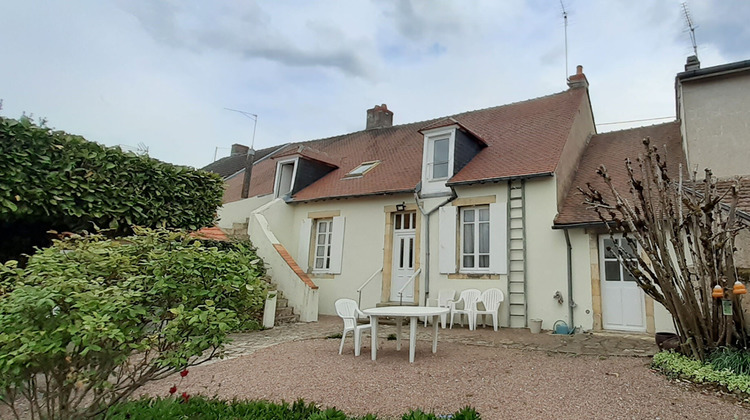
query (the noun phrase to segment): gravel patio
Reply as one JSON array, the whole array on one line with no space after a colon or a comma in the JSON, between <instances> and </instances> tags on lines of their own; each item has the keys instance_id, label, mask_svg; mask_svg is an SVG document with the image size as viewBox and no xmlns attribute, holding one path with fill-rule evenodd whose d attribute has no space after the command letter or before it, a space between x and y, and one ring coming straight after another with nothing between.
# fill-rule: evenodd
<instances>
[{"instance_id":1,"label":"gravel patio","mask_svg":"<svg viewBox=\"0 0 750 420\"><path fill-rule=\"evenodd\" d=\"M380 348L377 362L369 359L369 336L364 341L362 357L353 357L353 341L349 336L342 355L338 355L339 339L325 338L342 330L337 317L322 317L318 323L288 325L261 332L238 335L227 353L228 359L190 369L190 374L180 382L179 375L146 385L141 392L157 396L166 396L169 387L177 383L180 392L225 398L314 401L323 406L334 406L354 415L374 413L387 418L398 416L413 408L440 413L451 413L467 405L475 407L485 419L522 418L701 419L750 418L750 410L733 399L683 383L674 383L649 369L650 356L656 349L651 337L614 334L583 334L567 337L505 329L495 332L490 328L471 331L467 329L441 330L437 354L432 354L428 328L419 327L415 364L408 364L408 344L405 340L401 351L396 351L396 343L386 339L396 328L389 325L379 329Z\"/></svg>"}]
</instances>

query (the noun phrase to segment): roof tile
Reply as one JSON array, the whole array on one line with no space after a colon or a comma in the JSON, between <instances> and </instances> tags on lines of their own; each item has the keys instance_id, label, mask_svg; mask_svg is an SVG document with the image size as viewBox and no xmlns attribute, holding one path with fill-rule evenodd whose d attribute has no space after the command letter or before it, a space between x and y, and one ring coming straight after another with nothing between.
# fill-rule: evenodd
<instances>
[{"instance_id":1,"label":"roof tile","mask_svg":"<svg viewBox=\"0 0 750 420\"><path fill-rule=\"evenodd\" d=\"M593 136L582 157L570 189L555 220L555 225L560 226L601 222L598 215L584 203L584 197L577 187L585 189L588 182L608 199L613 197L603 180L596 172L600 165L604 165L613 182L615 189L621 193L629 191L628 175L625 164L626 157L634 161L644 151L642 140L648 136L651 140L651 144L659 148L659 154L667 159L668 171L673 175L678 173L679 164L685 162L682 148L679 122L674 122L606 133ZM666 146L666 156L663 154Z\"/></svg>"}]
</instances>

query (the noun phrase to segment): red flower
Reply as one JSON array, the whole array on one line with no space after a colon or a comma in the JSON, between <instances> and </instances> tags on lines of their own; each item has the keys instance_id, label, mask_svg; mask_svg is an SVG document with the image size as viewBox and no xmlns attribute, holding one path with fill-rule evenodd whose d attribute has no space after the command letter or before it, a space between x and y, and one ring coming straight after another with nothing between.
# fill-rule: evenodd
<instances>
[{"instance_id":1,"label":"red flower","mask_svg":"<svg viewBox=\"0 0 750 420\"><path fill-rule=\"evenodd\" d=\"M169 390L169 393L172 394L176 393L177 389L177 387L176 386L172 386Z\"/></svg>"},{"instance_id":2,"label":"red flower","mask_svg":"<svg viewBox=\"0 0 750 420\"><path fill-rule=\"evenodd\" d=\"M184 370L180 372L181 377L186 377L188 375L189 371L186 369L184 369Z\"/></svg>"},{"instance_id":3,"label":"red flower","mask_svg":"<svg viewBox=\"0 0 750 420\"><path fill-rule=\"evenodd\" d=\"M185 392L184 391L181 395L183 402L187 403L189 401L190 395L189 395Z\"/></svg>"}]
</instances>

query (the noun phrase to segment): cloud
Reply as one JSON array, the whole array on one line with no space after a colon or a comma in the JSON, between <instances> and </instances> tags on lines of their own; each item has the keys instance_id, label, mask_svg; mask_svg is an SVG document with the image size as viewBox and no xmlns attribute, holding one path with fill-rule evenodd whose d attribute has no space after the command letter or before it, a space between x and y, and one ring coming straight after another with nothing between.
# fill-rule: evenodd
<instances>
[{"instance_id":1,"label":"cloud","mask_svg":"<svg viewBox=\"0 0 750 420\"><path fill-rule=\"evenodd\" d=\"M120 2L120 7L135 17L147 33L156 41L171 47L185 48L199 53L212 52L222 52L237 55L246 59L265 59L288 67L316 67L337 69L348 75L366 77L370 68L358 45L353 42L343 42L348 38L321 23L304 25L296 31L276 27L267 13L255 3L251 2L233 5L218 4L214 7L206 7L206 3L170 2L152 2L148 0Z\"/></svg>"},{"instance_id":2,"label":"cloud","mask_svg":"<svg viewBox=\"0 0 750 420\"><path fill-rule=\"evenodd\" d=\"M750 17L750 2L739 0L727 0L723 1L704 1L690 2L688 5L691 17L696 27L696 40L700 51L706 44L712 45L723 55L731 60L740 59L747 59L750 52L750 27L747 22ZM686 33L684 38L689 39Z\"/></svg>"}]
</instances>

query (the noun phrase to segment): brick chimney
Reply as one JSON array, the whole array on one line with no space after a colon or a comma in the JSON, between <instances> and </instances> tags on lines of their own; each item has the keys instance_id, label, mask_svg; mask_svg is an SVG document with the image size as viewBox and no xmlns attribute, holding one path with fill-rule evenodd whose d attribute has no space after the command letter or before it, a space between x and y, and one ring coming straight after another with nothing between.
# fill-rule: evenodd
<instances>
[{"instance_id":1,"label":"brick chimney","mask_svg":"<svg viewBox=\"0 0 750 420\"><path fill-rule=\"evenodd\" d=\"M378 128L385 128L393 126L393 112L388 110L386 104L381 105L375 105L372 109L368 109L367 113L366 130Z\"/></svg>"},{"instance_id":2,"label":"brick chimney","mask_svg":"<svg viewBox=\"0 0 750 420\"><path fill-rule=\"evenodd\" d=\"M247 155L249 151L249 147L244 145L238 144L233 144L231 147L231 151L230 155L232 156L239 155Z\"/></svg>"},{"instance_id":3,"label":"brick chimney","mask_svg":"<svg viewBox=\"0 0 750 420\"><path fill-rule=\"evenodd\" d=\"M684 67L685 71L697 70L700 69L700 62L697 56L696 55L692 55L688 57L686 63Z\"/></svg>"},{"instance_id":4,"label":"brick chimney","mask_svg":"<svg viewBox=\"0 0 750 420\"><path fill-rule=\"evenodd\" d=\"M567 83L570 89L579 88L583 87L584 88L588 88L589 84L584 74L582 65L578 65L576 69L576 74L569 77Z\"/></svg>"}]
</instances>

